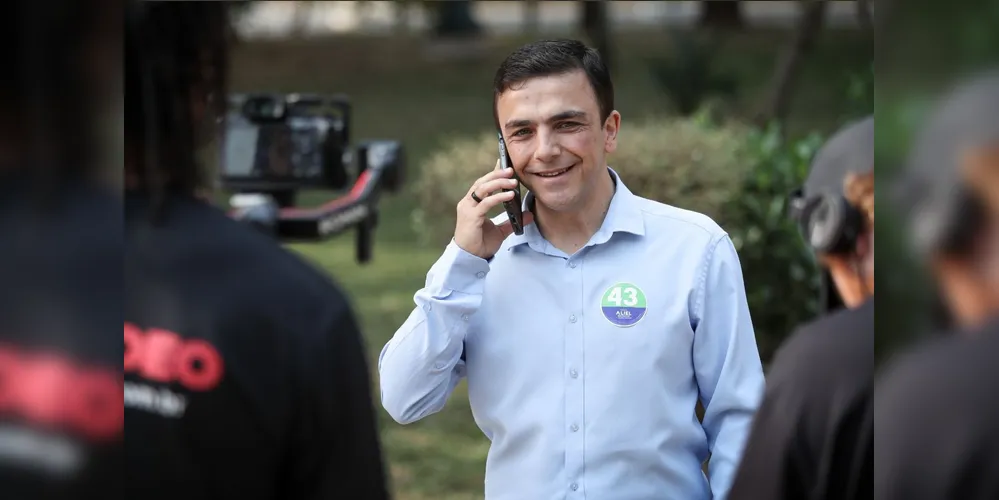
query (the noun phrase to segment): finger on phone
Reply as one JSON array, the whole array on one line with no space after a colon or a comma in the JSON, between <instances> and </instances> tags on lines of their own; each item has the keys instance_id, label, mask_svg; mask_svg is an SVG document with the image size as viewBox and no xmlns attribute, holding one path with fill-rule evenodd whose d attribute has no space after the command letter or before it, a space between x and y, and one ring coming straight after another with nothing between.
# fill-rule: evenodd
<instances>
[{"instance_id":1,"label":"finger on phone","mask_svg":"<svg viewBox=\"0 0 999 500\"><path fill-rule=\"evenodd\" d=\"M494 170L500 170L502 169L501 160L499 159L497 159Z\"/></svg>"},{"instance_id":2,"label":"finger on phone","mask_svg":"<svg viewBox=\"0 0 999 500\"><path fill-rule=\"evenodd\" d=\"M501 170L494 170L479 178L474 181L466 194L470 194L474 191L481 195L483 191L483 186L487 183L495 179L499 179L504 178L505 172Z\"/></svg>"},{"instance_id":3,"label":"finger on phone","mask_svg":"<svg viewBox=\"0 0 999 500\"><path fill-rule=\"evenodd\" d=\"M501 188L511 189L517 185L514 183L510 183L512 173L502 170L494 171L476 180L469 189L469 194L474 191L481 197L485 193L490 193Z\"/></svg>"},{"instance_id":4,"label":"finger on phone","mask_svg":"<svg viewBox=\"0 0 999 500\"><path fill-rule=\"evenodd\" d=\"M480 197L484 194L490 194L505 189L509 190L514 188L518 185L516 179L500 178L491 180L480 185L477 192Z\"/></svg>"},{"instance_id":5,"label":"finger on phone","mask_svg":"<svg viewBox=\"0 0 999 500\"><path fill-rule=\"evenodd\" d=\"M486 197L475 207L481 217L487 216L490 211L504 202L513 199L515 193L511 191L502 191Z\"/></svg>"}]
</instances>

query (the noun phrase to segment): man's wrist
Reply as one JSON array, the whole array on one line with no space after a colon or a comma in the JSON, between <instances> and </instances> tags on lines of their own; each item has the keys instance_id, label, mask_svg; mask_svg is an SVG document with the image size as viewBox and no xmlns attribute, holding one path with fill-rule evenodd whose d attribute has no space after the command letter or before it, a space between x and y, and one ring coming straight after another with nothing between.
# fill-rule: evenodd
<instances>
[{"instance_id":1,"label":"man's wrist","mask_svg":"<svg viewBox=\"0 0 999 500\"><path fill-rule=\"evenodd\" d=\"M470 294L481 294L484 289L484 282L490 268L488 260L468 252L462 248L452 239L441 257L432 269L431 286L439 289L460 292Z\"/></svg>"}]
</instances>

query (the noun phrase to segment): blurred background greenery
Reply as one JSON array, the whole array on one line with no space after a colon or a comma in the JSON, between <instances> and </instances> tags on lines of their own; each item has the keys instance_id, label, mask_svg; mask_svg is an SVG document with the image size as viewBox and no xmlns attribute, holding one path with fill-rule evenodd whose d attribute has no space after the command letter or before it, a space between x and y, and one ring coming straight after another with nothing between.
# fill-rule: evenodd
<instances>
[{"instance_id":1,"label":"blurred background greenery","mask_svg":"<svg viewBox=\"0 0 999 500\"><path fill-rule=\"evenodd\" d=\"M864 2L819 2L805 0L786 2L417 2L263 2L248 5L240 18L242 41L236 52L232 78L235 91L335 92L349 95L354 107L352 138L399 138L406 146L410 170L405 192L383 199L373 262L363 267L355 263L352 236L316 244L297 244L290 246L331 274L349 293L361 316L373 369L380 349L412 310L412 294L423 285L426 272L439 255L453 230L454 206L470 181L493 167L496 143L492 134L491 83L496 66L517 45L544 37L578 37L598 46L611 63L618 108L623 116L620 150L609 161L632 189L647 197L710 214L729 231L740 253L760 349L765 361L793 326L814 316L817 305L817 273L811 257L784 212L785 196L803 180L809 160L823 139L845 122L874 112L873 32ZM380 425L396 498L448 500L481 498L487 441L471 419L465 385L461 384L443 411L416 424L400 426L380 412ZM313 192L300 196L304 203L319 203L333 193Z\"/></svg>"},{"instance_id":2,"label":"blurred background greenery","mask_svg":"<svg viewBox=\"0 0 999 500\"><path fill-rule=\"evenodd\" d=\"M885 359L905 346L934 332L934 298L928 275L907 250L905 228L890 202L892 180L903 166L913 132L940 93L964 77L986 69L999 67L999 0L964 0L960 4L927 0L903 1L882 1L876 53L878 68L875 103L876 107L876 209L880 222L876 227L876 236L879 242L878 259L883 264L879 269L878 282L881 292L877 297L879 313L876 317L877 351L879 358Z\"/></svg>"}]
</instances>

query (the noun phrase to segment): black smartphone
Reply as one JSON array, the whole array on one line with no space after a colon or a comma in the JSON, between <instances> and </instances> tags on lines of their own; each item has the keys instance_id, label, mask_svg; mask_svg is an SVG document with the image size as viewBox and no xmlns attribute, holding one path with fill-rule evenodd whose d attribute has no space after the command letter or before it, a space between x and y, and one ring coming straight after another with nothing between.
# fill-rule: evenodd
<instances>
[{"instance_id":1,"label":"black smartphone","mask_svg":"<svg viewBox=\"0 0 999 500\"><path fill-rule=\"evenodd\" d=\"M521 194L519 180L515 189L503 191L514 191L514 198L503 203L505 209L508 215L514 234L521 236L524 232ZM498 146L501 168L508 169L513 169L513 165L508 155L502 133L498 133ZM515 172L513 178L518 179Z\"/></svg>"}]
</instances>

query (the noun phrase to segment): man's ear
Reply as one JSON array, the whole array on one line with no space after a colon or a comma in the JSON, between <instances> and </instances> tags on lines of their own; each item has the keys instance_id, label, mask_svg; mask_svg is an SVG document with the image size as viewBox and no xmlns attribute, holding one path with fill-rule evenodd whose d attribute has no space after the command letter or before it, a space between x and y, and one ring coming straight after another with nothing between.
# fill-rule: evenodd
<instances>
[{"instance_id":1,"label":"man's ear","mask_svg":"<svg viewBox=\"0 0 999 500\"><path fill-rule=\"evenodd\" d=\"M618 111L614 110L609 115L603 125L605 135L604 148L607 154L612 153L616 150L617 142L617 136L620 128L621 116Z\"/></svg>"}]
</instances>

